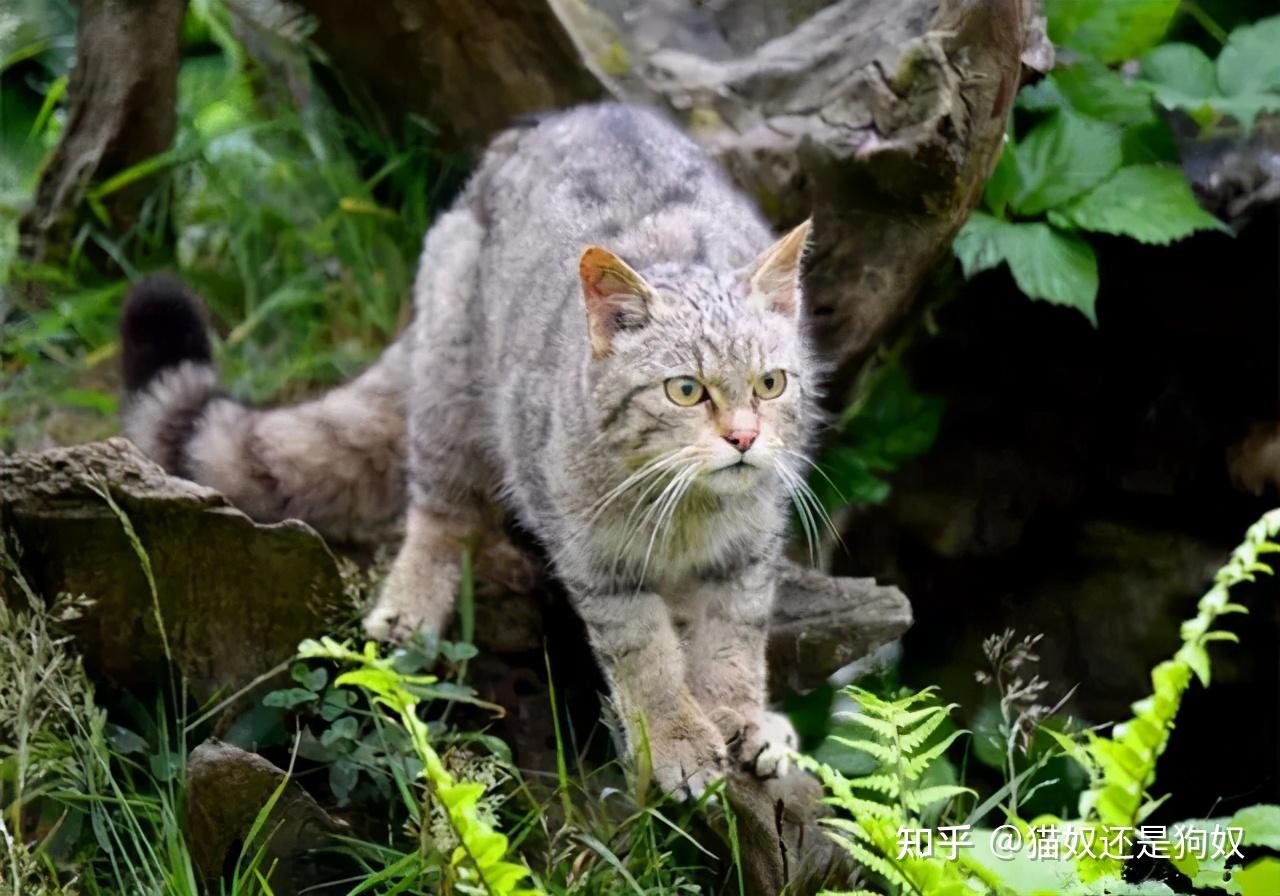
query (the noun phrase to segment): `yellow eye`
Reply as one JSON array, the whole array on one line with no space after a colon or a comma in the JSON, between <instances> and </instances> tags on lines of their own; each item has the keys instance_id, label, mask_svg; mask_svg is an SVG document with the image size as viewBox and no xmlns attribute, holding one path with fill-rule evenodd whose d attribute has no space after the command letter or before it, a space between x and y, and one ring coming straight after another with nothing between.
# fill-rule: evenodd
<instances>
[{"instance_id":1,"label":"yellow eye","mask_svg":"<svg viewBox=\"0 0 1280 896\"><path fill-rule=\"evenodd\" d=\"M785 391L787 380L785 372L781 370L773 370L764 374L756 381L754 389L757 396L766 400L777 398Z\"/></svg>"},{"instance_id":2,"label":"yellow eye","mask_svg":"<svg viewBox=\"0 0 1280 896\"><path fill-rule=\"evenodd\" d=\"M681 376L666 380L664 385L667 396L672 402L681 407L692 407L704 399L706 395L706 389L699 381L691 377Z\"/></svg>"}]
</instances>

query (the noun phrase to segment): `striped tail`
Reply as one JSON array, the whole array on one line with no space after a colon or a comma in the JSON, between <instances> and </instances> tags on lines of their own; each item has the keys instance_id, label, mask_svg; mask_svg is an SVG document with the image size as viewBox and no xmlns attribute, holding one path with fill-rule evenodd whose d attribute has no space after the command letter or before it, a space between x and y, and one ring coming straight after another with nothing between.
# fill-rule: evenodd
<instances>
[{"instance_id":1,"label":"striped tail","mask_svg":"<svg viewBox=\"0 0 1280 896\"><path fill-rule=\"evenodd\" d=\"M268 522L289 518L303 519L331 538L379 539L399 525L405 505L406 393L409 375L406 339L398 340L362 376L311 401L288 407L257 409L244 406L225 393L213 359L201 303L182 282L170 277L152 277L136 285L126 299L120 322L126 402L122 416L124 433L170 473L213 487L255 519Z\"/></svg>"}]
</instances>

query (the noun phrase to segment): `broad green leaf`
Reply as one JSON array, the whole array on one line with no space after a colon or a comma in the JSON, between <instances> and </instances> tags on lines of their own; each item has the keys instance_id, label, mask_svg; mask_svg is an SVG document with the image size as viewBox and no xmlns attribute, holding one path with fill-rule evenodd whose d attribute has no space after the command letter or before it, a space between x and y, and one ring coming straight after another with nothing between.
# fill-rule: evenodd
<instances>
[{"instance_id":1,"label":"broad green leaf","mask_svg":"<svg viewBox=\"0 0 1280 896\"><path fill-rule=\"evenodd\" d=\"M304 663L295 663L291 670L291 678L310 691L317 693L323 689L328 680L327 670L322 667L310 668Z\"/></svg>"},{"instance_id":2,"label":"broad green leaf","mask_svg":"<svg viewBox=\"0 0 1280 896\"><path fill-rule=\"evenodd\" d=\"M1026 232L1016 245L1018 250L1009 256L1008 262L1017 285L1030 297L1076 308L1093 324L1097 324L1095 306L1098 283L1097 261L1092 248L1082 238L1062 233L1042 224L1024 225Z\"/></svg>"},{"instance_id":3,"label":"broad green leaf","mask_svg":"<svg viewBox=\"0 0 1280 896\"><path fill-rule=\"evenodd\" d=\"M1111 125L1065 111L1056 113L1032 130L1018 145L1017 158L1021 188L1009 204L1021 215L1036 215L1073 198L1104 180L1120 165L1122 157L1120 131Z\"/></svg>"},{"instance_id":4,"label":"broad green leaf","mask_svg":"<svg viewBox=\"0 0 1280 896\"><path fill-rule=\"evenodd\" d=\"M1118 124L1134 124L1154 120L1154 112L1150 88L1140 83L1132 81L1116 71L1092 59L1084 59L1074 64L1054 70L1050 76L1060 94L1075 111L1090 117Z\"/></svg>"},{"instance_id":5,"label":"broad green leaf","mask_svg":"<svg viewBox=\"0 0 1280 896\"><path fill-rule=\"evenodd\" d=\"M1236 28L1231 33L1217 60L1217 82L1224 94L1235 96L1272 91L1280 91L1280 16L1273 16L1253 24Z\"/></svg>"},{"instance_id":6,"label":"broad green leaf","mask_svg":"<svg viewBox=\"0 0 1280 896\"><path fill-rule=\"evenodd\" d=\"M986 213L975 211L970 216L957 235L953 243L953 251L960 262L966 278L972 278L977 274L1002 264L1006 258L1002 238L1006 238L1004 227L1006 223Z\"/></svg>"},{"instance_id":7,"label":"broad green leaf","mask_svg":"<svg viewBox=\"0 0 1280 896\"><path fill-rule=\"evenodd\" d=\"M1154 117L1150 122L1130 126L1125 129L1122 138L1122 156L1124 165L1170 162L1179 164L1180 156L1171 131L1165 121Z\"/></svg>"},{"instance_id":8,"label":"broad green leaf","mask_svg":"<svg viewBox=\"0 0 1280 896\"><path fill-rule=\"evenodd\" d=\"M264 706L286 709L292 709L315 699L317 695L312 691L304 688L290 688L271 691L263 697L262 702Z\"/></svg>"},{"instance_id":9,"label":"broad green leaf","mask_svg":"<svg viewBox=\"0 0 1280 896\"><path fill-rule=\"evenodd\" d=\"M1081 229L1130 237L1147 244L1167 244L1203 229L1226 230L1225 226L1198 205L1181 169L1166 165L1133 165L1121 169L1093 190L1051 214L1051 220L1063 220Z\"/></svg>"},{"instance_id":10,"label":"broad green leaf","mask_svg":"<svg viewBox=\"0 0 1280 896\"><path fill-rule=\"evenodd\" d=\"M1191 44L1172 42L1155 47L1141 59L1141 72L1146 80L1171 88L1191 97L1209 98L1220 94L1214 62L1199 48Z\"/></svg>"},{"instance_id":11,"label":"broad green leaf","mask_svg":"<svg viewBox=\"0 0 1280 896\"><path fill-rule=\"evenodd\" d=\"M1052 76L1048 75L1033 84L1029 84L1020 89L1015 99L1015 106L1019 109L1032 112L1048 112L1062 109L1069 105L1068 101L1062 94Z\"/></svg>"},{"instance_id":12,"label":"broad green leaf","mask_svg":"<svg viewBox=\"0 0 1280 896\"><path fill-rule=\"evenodd\" d=\"M1156 44L1165 33L1179 5L1179 0L1045 0L1049 36L1055 44L1069 47L1084 55L1096 58L1104 63L1113 63L1135 58Z\"/></svg>"},{"instance_id":13,"label":"broad green leaf","mask_svg":"<svg viewBox=\"0 0 1280 896\"><path fill-rule=\"evenodd\" d=\"M1280 892L1280 860L1270 857L1263 857L1253 862L1246 867L1235 872L1232 879L1239 885L1241 896L1274 896Z\"/></svg>"},{"instance_id":14,"label":"broad green leaf","mask_svg":"<svg viewBox=\"0 0 1280 896\"><path fill-rule=\"evenodd\" d=\"M1261 804L1248 807L1237 812L1230 820L1229 825L1244 828L1243 842L1247 845L1260 845L1280 852L1280 805Z\"/></svg>"},{"instance_id":15,"label":"broad green leaf","mask_svg":"<svg viewBox=\"0 0 1280 896\"><path fill-rule=\"evenodd\" d=\"M1008 264L1018 286L1029 297L1075 308L1096 324L1095 304L1098 282L1096 257L1087 243L1075 235L1064 233L1040 222L1026 223L1001 221L983 213L974 213L957 236L953 248L968 276L1004 262Z\"/></svg>"},{"instance_id":16,"label":"broad green leaf","mask_svg":"<svg viewBox=\"0 0 1280 896\"><path fill-rule=\"evenodd\" d=\"M356 786L359 775L359 767L349 761L344 759L338 759L330 765L328 774L329 786L339 806L346 806L349 801L351 792Z\"/></svg>"}]
</instances>

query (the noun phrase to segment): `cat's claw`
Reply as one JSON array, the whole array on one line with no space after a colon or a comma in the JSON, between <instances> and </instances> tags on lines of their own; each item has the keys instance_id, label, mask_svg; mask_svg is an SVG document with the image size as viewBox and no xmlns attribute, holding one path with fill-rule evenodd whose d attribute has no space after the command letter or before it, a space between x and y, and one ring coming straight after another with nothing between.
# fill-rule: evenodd
<instances>
[{"instance_id":1,"label":"cat's claw","mask_svg":"<svg viewBox=\"0 0 1280 896\"><path fill-rule=\"evenodd\" d=\"M389 605L385 606L379 603L363 618L363 628L369 637L380 642L398 644L406 642L421 630L438 631L427 623L421 615L410 612L406 609Z\"/></svg>"},{"instance_id":2,"label":"cat's claw","mask_svg":"<svg viewBox=\"0 0 1280 896\"><path fill-rule=\"evenodd\" d=\"M798 745L798 737L788 718L784 714L765 710L758 710L751 721L739 712L723 707L712 714L721 730L727 733L727 741L735 759L760 778L784 777L791 766L791 755Z\"/></svg>"},{"instance_id":3,"label":"cat's claw","mask_svg":"<svg viewBox=\"0 0 1280 896\"><path fill-rule=\"evenodd\" d=\"M798 736L788 717L781 713L766 711L758 722L747 731L742 754L757 776L763 778L784 777L790 769L792 754L798 746Z\"/></svg>"}]
</instances>

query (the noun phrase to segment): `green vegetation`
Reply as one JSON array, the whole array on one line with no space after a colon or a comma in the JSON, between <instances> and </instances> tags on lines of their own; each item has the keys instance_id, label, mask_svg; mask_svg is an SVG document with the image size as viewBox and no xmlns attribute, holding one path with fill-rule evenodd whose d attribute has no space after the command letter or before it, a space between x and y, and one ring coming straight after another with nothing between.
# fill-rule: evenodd
<instances>
[{"instance_id":1,"label":"green vegetation","mask_svg":"<svg viewBox=\"0 0 1280 896\"><path fill-rule=\"evenodd\" d=\"M431 149L431 129L423 122L392 139L336 111L324 92L308 80L304 42L288 47L301 83L294 97L253 64L230 35L219 3L195 3L190 11L179 81L179 129L173 149L92 189L90 207L144 175L159 175L159 184L131 232L116 240L93 219L77 234L72 255L62 266L28 269L15 260L16 220L33 187L38 166L61 132L71 16L50 16L39 3L12 20L25 41L0 57L0 113L6 145L0 155L0 282L33 281L35 290L7 296L22 313L0 336L0 445L35 444L51 413L75 413L80 429L95 435L111 429L116 411L114 368L117 311L128 282L149 271L170 268L192 284L206 301L222 341L217 351L230 388L247 399L288 398L349 377L382 349L407 319L409 290L422 238L439 197L453 180L454 162ZM33 56L42 62L39 73L4 79L5 70Z\"/></svg>"},{"instance_id":2,"label":"green vegetation","mask_svg":"<svg viewBox=\"0 0 1280 896\"><path fill-rule=\"evenodd\" d=\"M1076 308L1094 323L1099 278L1096 253L1084 234L1098 232L1162 246L1204 229L1228 229L1199 206L1178 163L1178 151L1165 115L1172 110L1187 114L1207 136L1246 132L1262 111L1280 112L1280 70L1275 63L1275 48L1280 40L1280 16L1237 28L1228 35L1202 17L1213 36L1226 41L1215 63L1197 46L1180 42L1159 43L1181 5L1179 0L1139 0L1127 3L1051 0L1046 4L1050 38L1062 49L1059 67L1019 92L1003 153L985 189L982 208L972 215L956 238L954 249L967 277L1006 263L1021 292L1030 297ZM1137 59L1137 70L1114 65Z\"/></svg>"},{"instance_id":3,"label":"green vegetation","mask_svg":"<svg viewBox=\"0 0 1280 896\"><path fill-rule=\"evenodd\" d=\"M327 637L301 644L290 687L271 692L230 726L228 737L259 742L289 727L290 774L263 806L224 885L226 894L270 894L273 870L265 849L273 810L289 782L325 772L334 801L386 822L334 840L332 853L348 869L349 893L697 893L737 874L687 831L704 806L648 802L645 792L610 787L623 779L616 768L584 771L557 736L559 773L549 785L524 780L502 741L450 721L450 706L495 711L456 679L476 653L470 645L419 640L389 653ZM1052 710L1010 715L1010 744L1022 732L1004 787L983 795L957 781L957 759L969 733L955 727L935 688L896 694L849 687L853 710L841 716L821 755L799 756L801 765L819 776L838 815L826 821L833 836L863 868L863 893L930 895L1173 894L1192 886L1247 896L1272 894L1280 859L1265 855L1244 862L1190 853L1172 855L1156 881L1128 885L1121 861L1089 855L1033 859L1024 848L1002 858L989 851L994 821L1029 841L1050 831L1136 830L1161 801L1151 796L1156 767L1192 677L1210 684L1209 643L1234 639L1212 627L1215 617L1246 611L1228 596L1231 586L1272 571L1260 558L1279 549L1280 509L1253 525L1183 629L1181 647L1152 671L1153 693L1107 735L1063 726ZM186 825L185 755L204 729L206 714L185 707L180 681L171 697L156 695L152 710L133 697L104 710L61 626L80 609L71 599L46 607L31 595L30 609L15 611L0 602L0 661L12 672L0 685L0 821L6 849L0 859L15 894L201 892ZM1067 757L1089 773L1077 818L1020 817L1016 793L1029 797L1049 760ZM1173 829L1240 828L1243 846L1280 852L1280 806L1254 806L1225 819L1187 820ZM1006 634L989 644L997 684L1012 705L1040 691L1015 675L1031 659L1035 638L1015 642ZM929 855L903 839L905 828L936 835ZM969 826L954 860L948 860L942 836ZM6 571L21 580L5 543ZM443 668L449 680L421 671Z\"/></svg>"},{"instance_id":4,"label":"green vegetation","mask_svg":"<svg viewBox=\"0 0 1280 896\"><path fill-rule=\"evenodd\" d=\"M1134 704L1135 717L1113 725L1107 737L1090 730L1062 732L1043 714L1032 712L1030 730L1058 748L1036 755L1029 736L1021 747L1021 765L1011 763L1004 788L981 800L973 791L949 782L947 749L966 733L946 724L953 705L940 705L933 687L887 700L856 686L845 690L858 706L847 718L856 734L835 740L871 758L865 773L850 777L825 762L802 757L802 765L818 773L842 816L828 821L833 836L871 873L885 893L952 896L977 892L1010 896L1051 896L1058 893L1169 896L1178 892L1159 880L1126 884L1123 861L1101 846L1110 831L1127 831L1132 845L1140 827L1162 800L1151 797L1157 761L1167 746L1184 693L1195 676L1207 687L1210 681L1209 643L1236 640L1233 634L1212 628L1219 615L1248 611L1228 598L1230 587L1274 571L1259 557L1280 551L1280 510L1274 510L1254 524L1199 603L1197 615L1182 625L1182 644L1172 658L1152 670L1153 694ZM1280 858L1264 856L1244 862L1225 857L1207 860L1190 850L1171 852L1160 877L1242 896L1269 896L1280 879ZM1056 753L1070 758L1089 773L1089 783L1079 796L1079 818L1019 817L1016 801L1000 806L1003 797L1031 787L1035 776ZM1185 821L1173 828L1242 828L1242 844L1279 850L1280 806L1260 805L1241 810L1233 818ZM990 852L994 829L979 826L992 815L1028 844L1038 836L1062 836L1100 846L1076 855L1031 855L1017 848L1004 856ZM932 853L918 840L904 840L902 830L945 829L961 825L971 827L971 844L949 855L934 836ZM1012 646L1007 635L990 654L1010 672L1028 660L1036 639ZM1004 680L1004 694L1038 692L1034 681ZM965 797L975 803L966 815L959 812Z\"/></svg>"},{"instance_id":5,"label":"green vegetation","mask_svg":"<svg viewBox=\"0 0 1280 896\"><path fill-rule=\"evenodd\" d=\"M73 15L70 3L24 0L0 15L0 281L35 286L2 296L20 312L0 337L0 449L114 430L116 315L127 284L151 269L171 268L197 287L211 309L221 363L233 392L251 400L290 399L343 379L366 363L402 327L422 233L462 170L435 149L428 122L391 137L344 110L306 75L313 63L303 34L282 35L301 84L282 86L266 76L231 35L222 7L211 0L191 4L180 81L180 125L173 151L95 187L88 203L98 217L83 226L65 263L32 270L16 260L15 222L62 127ZM330 809L377 820L336 841L332 853L350 893L682 894L738 891L743 869L694 836L707 805L672 805L646 792L644 769L579 764L577 742L556 717L557 772L550 781L522 773L488 725L496 710L465 684L473 645L421 639L389 652L358 646L350 622L336 619L330 637L302 644L289 681L230 722L225 739L289 759L290 777ZM835 716L811 724L819 745L799 761L822 779L835 811L830 831L864 869L861 892L892 894L1166 894L1198 888L1252 896L1280 893L1280 860L1267 855L1229 861L1184 856L1159 865L1159 880L1127 881L1135 867L1115 860L998 860L983 849L992 826L1009 824L1024 836L1050 825L1072 830L1141 825L1157 807L1156 770L1186 691L1211 680L1210 643L1232 638L1215 626L1223 614L1243 612L1228 590L1267 568L1280 523L1275 511L1254 526L1183 628L1183 645L1152 672L1152 694L1108 732L1085 730L1039 700L1044 684L1025 677L1037 641L998 635L988 645L996 710L972 738L956 727L938 692L865 681L844 691ZM1096 315L1097 261L1088 233L1163 244L1222 225L1197 205L1180 167L1165 112L1184 113L1207 134L1232 133L1280 106L1280 16L1225 32L1190 7L1220 49L1163 40L1180 5L1166 0L1117 4L1097 0L1050 0L1050 35L1066 52L1061 66L1021 92L1004 155L955 248L967 276L1006 263L1023 293ZM80 607L70 597L46 607L31 594L29 606L0 614L0 894L40 896L67 893L194 894L200 891L186 819L186 756L210 731L210 707L192 706L179 680L142 694L97 694L62 626ZM886 500L889 474L929 449L941 423L942 401L913 391L901 360L906 341L868 367L831 432L810 484L825 511ZM263 845L283 783L259 815L221 891L246 896L271 894L274 873ZM973 824L975 846L958 861L899 853L900 828ZM1280 807L1255 805L1227 818L1190 820L1183 827L1239 826L1246 846L1280 853ZM160 175L137 226L122 238L108 236L102 200L145 175ZM1031 815L1050 788L1079 805L1072 819ZM967 785L969 759L1001 771L1004 784L989 793ZM21 579L9 558L18 545L0 541L0 574Z\"/></svg>"}]
</instances>

